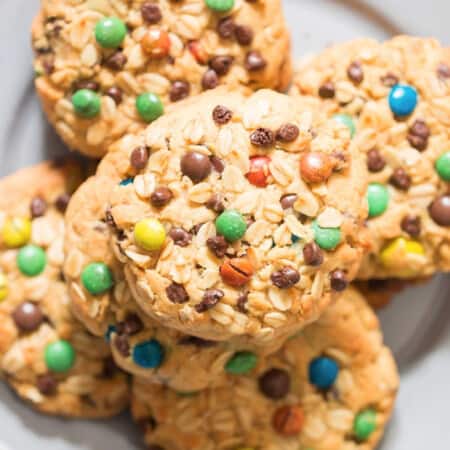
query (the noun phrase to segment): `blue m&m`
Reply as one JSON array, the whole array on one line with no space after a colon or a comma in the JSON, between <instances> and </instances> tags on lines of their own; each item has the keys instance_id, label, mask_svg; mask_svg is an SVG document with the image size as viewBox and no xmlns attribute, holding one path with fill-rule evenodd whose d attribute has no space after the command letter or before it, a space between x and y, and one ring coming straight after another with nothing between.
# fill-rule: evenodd
<instances>
[{"instance_id":1,"label":"blue m&m","mask_svg":"<svg viewBox=\"0 0 450 450\"><path fill-rule=\"evenodd\" d=\"M133 350L132 357L134 362L141 367L148 369L153 369L158 367L162 364L164 357L164 349L158 341L154 339L142 342L136 345Z\"/></svg>"},{"instance_id":2,"label":"blue m&m","mask_svg":"<svg viewBox=\"0 0 450 450\"><path fill-rule=\"evenodd\" d=\"M338 365L333 359L323 356L315 358L310 364L309 369L309 377L310 383L314 385L320 389L329 389L334 383L338 375L339 369Z\"/></svg>"},{"instance_id":3,"label":"blue m&m","mask_svg":"<svg viewBox=\"0 0 450 450\"><path fill-rule=\"evenodd\" d=\"M410 115L415 109L417 105L418 99L418 95L417 91L414 87L404 84L398 84L393 86L390 92L389 97L389 104L390 108L394 115L400 117L404 117Z\"/></svg>"}]
</instances>

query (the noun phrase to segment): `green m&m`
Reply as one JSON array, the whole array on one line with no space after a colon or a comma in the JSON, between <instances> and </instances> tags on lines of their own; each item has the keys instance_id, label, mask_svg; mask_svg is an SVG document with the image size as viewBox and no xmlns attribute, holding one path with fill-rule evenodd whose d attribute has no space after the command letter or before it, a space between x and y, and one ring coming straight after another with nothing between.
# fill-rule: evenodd
<instances>
[{"instance_id":1,"label":"green m&m","mask_svg":"<svg viewBox=\"0 0 450 450\"><path fill-rule=\"evenodd\" d=\"M17 255L17 265L21 273L27 276L32 277L36 276L42 273L46 266L47 261L45 251L41 248L35 245L30 244L25 246L20 249Z\"/></svg>"},{"instance_id":2,"label":"green m&m","mask_svg":"<svg viewBox=\"0 0 450 450\"><path fill-rule=\"evenodd\" d=\"M81 276L81 280L84 286L88 292L94 295L98 295L103 293L109 290L113 286L114 282L112 274L108 266L101 262L96 262L88 265L82 270Z\"/></svg>"},{"instance_id":3,"label":"green m&m","mask_svg":"<svg viewBox=\"0 0 450 450\"><path fill-rule=\"evenodd\" d=\"M258 360L257 355L249 351L241 351L234 354L228 361L225 366L226 372L232 374L236 375L243 374L250 372L256 365Z\"/></svg>"},{"instance_id":4,"label":"green m&m","mask_svg":"<svg viewBox=\"0 0 450 450\"><path fill-rule=\"evenodd\" d=\"M351 138L353 138L356 132L356 127L353 119L350 115L346 114L337 114L333 116L334 120L344 125L349 129L351 136Z\"/></svg>"},{"instance_id":5,"label":"green m&m","mask_svg":"<svg viewBox=\"0 0 450 450\"><path fill-rule=\"evenodd\" d=\"M447 182L450 182L450 151L448 151L440 156L435 163L435 168L438 174L441 179Z\"/></svg>"},{"instance_id":6,"label":"green m&m","mask_svg":"<svg viewBox=\"0 0 450 450\"><path fill-rule=\"evenodd\" d=\"M376 429L376 412L371 408L364 410L359 412L356 416L354 420L353 426L353 430L354 434L359 441L363 441L367 440L370 436Z\"/></svg>"},{"instance_id":7,"label":"green m&m","mask_svg":"<svg viewBox=\"0 0 450 450\"><path fill-rule=\"evenodd\" d=\"M99 95L95 92L89 89L80 89L73 94L72 99L72 103L75 113L79 116L83 118L92 118L98 115L100 111L101 107L100 99Z\"/></svg>"},{"instance_id":8,"label":"green m&m","mask_svg":"<svg viewBox=\"0 0 450 450\"><path fill-rule=\"evenodd\" d=\"M116 17L109 17L99 20L95 27L95 37L99 45L104 48L115 48L119 47L122 43L125 37L127 32L127 28L123 21Z\"/></svg>"},{"instance_id":9,"label":"green m&m","mask_svg":"<svg viewBox=\"0 0 450 450\"><path fill-rule=\"evenodd\" d=\"M320 227L316 220L312 223L312 227L314 232L314 239L317 245L321 248L327 250L333 250L338 246L341 241L341 232L340 228L328 228Z\"/></svg>"},{"instance_id":10,"label":"green m&m","mask_svg":"<svg viewBox=\"0 0 450 450\"><path fill-rule=\"evenodd\" d=\"M368 187L367 193L368 209L369 217L376 217L384 213L388 207L389 201L389 193L387 188L385 185L378 183L370 183Z\"/></svg>"},{"instance_id":11,"label":"green m&m","mask_svg":"<svg viewBox=\"0 0 450 450\"><path fill-rule=\"evenodd\" d=\"M58 341L48 344L45 349L44 356L46 365L49 370L60 373L69 371L73 367L75 360L76 355L73 347L68 341L62 340L58 340Z\"/></svg>"},{"instance_id":12,"label":"green m&m","mask_svg":"<svg viewBox=\"0 0 450 450\"><path fill-rule=\"evenodd\" d=\"M217 233L223 236L227 241L232 242L236 241L243 237L247 229L247 225L245 220L241 213L236 210L226 210L217 218L215 224Z\"/></svg>"},{"instance_id":13,"label":"green m&m","mask_svg":"<svg viewBox=\"0 0 450 450\"><path fill-rule=\"evenodd\" d=\"M164 108L161 100L157 94L151 93L143 93L137 97L136 102L136 108L139 115L145 122L149 123L155 120L161 116L164 112Z\"/></svg>"},{"instance_id":14,"label":"green m&m","mask_svg":"<svg viewBox=\"0 0 450 450\"><path fill-rule=\"evenodd\" d=\"M207 7L214 11L219 12L225 12L230 10L234 7L235 1L236 0L205 0L205 3Z\"/></svg>"}]
</instances>

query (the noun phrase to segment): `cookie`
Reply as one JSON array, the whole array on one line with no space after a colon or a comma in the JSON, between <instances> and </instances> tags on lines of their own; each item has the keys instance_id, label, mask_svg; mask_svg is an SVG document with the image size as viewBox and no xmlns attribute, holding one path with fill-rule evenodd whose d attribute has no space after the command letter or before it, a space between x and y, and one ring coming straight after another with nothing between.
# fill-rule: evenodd
<instances>
[{"instance_id":1,"label":"cookie","mask_svg":"<svg viewBox=\"0 0 450 450\"><path fill-rule=\"evenodd\" d=\"M377 318L360 294L352 288L315 323L304 329L299 335L288 342L279 353L268 358L260 358L251 365L243 358L234 367L236 373L228 376L228 386L203 391L191 396L182 396L164 387L149 384L139 379L134 380L132 400L132 412L136 421L142 428L148 448L162 450L250 449L273 450L293 450L313 448L317 450L367 450L376 448L391 414L399 384L396 366L390 350L384 346ZM240 371L250 369L249 373L238 375Z\"/></svg>"},{"instance_id":2,"label":"cookie","mask_svg":"<svg viewBox=\"0 0 450 450\"><path fill-rule=\"evenodd\" d=\"M34 22L32 31L33 47L35 53L36 87L47 116L65 142L71 147L93 157L102 157L112 142L129 132L136 132L162 114L165 108L182 99L223 84L245 86L255 90L262 87L285 90L291 81L290 37L284 19L280 0L190 0L174 1L166 0L144 1L140 0L111 2L103 1L61 1L47 0L42 2L41 12Z\"/></svg>"},{"instance_id":3,"label":"cookie","mask_svg":"<svg viewBox=\"0 0 450 450\"><path fill-rule=\"evenodd\" d=\"M361 279L376 278L404 278L427 277L438 271L450 271L450 198L448 189L450 178L450 140L448 131L450 106L450 52L435 40L400 36L384 43L363 39L335 46L301 64L295 82L294 94L314 96L321 98L324 110L349 126L354 134L353 144L364 152L369 178L368 192L369 212L368 228L372 239L371 251L364 262L359 275Z\"/></svg>"},{"instance_id":4,"label":"cookie","mask_svg":"<svg viewBox=\"0 0 450 450\"><path fill-rule=\"evenodd\" d=\"M119 372L113 364L109 347L106 343L88 333L81 324L77 322L71 313L67 287L62 277L64 221L63 215L71 194L82 178L79 166L72 163L55 164L47 162L20 171L0 181L0 373L17 394L38 410L45 413L70 417L92 418L112 416L126 407L128 400L128 385L126 377Z\"/></svg>"},{"instance_id":5,"label":"cookie","mask_svg":"<svg viewBox=\"0 0 450 450\"><path fill-rule=\"evenodd\" d=\"M306 324L318 318L321 313L346 287L357 271L365 245L362 222L367 210L364 199L366 179L358 152L350 153L350 135L346 127L331 120L321 122L311 110L303 111L301 105L288 97L268 90L261 90L247 97L240 93L217 90L187 101L149 126L144 133L126 138L118 146L123 180L115 186L111 195L111 224L116 255L124 266L125 275L142 310L165 326L206 339L227 340L236 336L246 336L256 342L293 334Z\"/></svg>"},{"instance_id":6,"label":"cookie","mask_svg":"<svg viewBox=\"0 0 450 450\"><path fill-rule=\"evenodd\" d=\"M130 373L144 378L151 382L163 384L180 392L190 392L225 383L228 362L243 352L266 355L274 352L280 348L288 336L262 341L256 345L241 336L226 342L207 340L183 334L173 329L164 327L144 314L133 299L125 282L121 265L116 258L110 245L111 231L106 223L110 220L107 207L111 190L120 180L119 174L114 172L115 153L111 152L103 160L99 170L102 174L88 179L72 196L66 215L65 254L64 272L71 296L74 313L94 334L105 337L110 344L114 358L118 366ZM108 284L101 283L106 279ZM99 289L93 290L94 285Z\"/></svg>"}]
</instances>

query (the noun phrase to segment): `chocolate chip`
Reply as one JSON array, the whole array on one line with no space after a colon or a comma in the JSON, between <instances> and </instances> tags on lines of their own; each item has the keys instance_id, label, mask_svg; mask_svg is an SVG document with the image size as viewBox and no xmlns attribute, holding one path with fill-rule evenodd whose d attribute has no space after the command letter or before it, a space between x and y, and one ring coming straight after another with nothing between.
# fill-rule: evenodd
<instances>
[{"instance_id":1,"label":"chocolate chip","mask_svg":"<svg viewBox=\"0 0 450 450\"><path fill-rule=\"evenodd\" d=\"M437 73L438 77L442 79L446 79L450 78L450 66L444 63L439 64L439 65L437 69Z\"/></svg>"},{"instance_id":2,"label":"chocolate chip","mask_svg":"<svg viewBox=\"0 0 450 450\"><path fill-rule=\"evenodd\" d=\"M235 28L234 33L237 41L240 45L245 46L250 45L253 40L254 36L254 34L253 30L249 26L241 25L236 25Z\"/></svg>"},{"instance_id":3,"label":"chocolate chip","mask_svg":"<svg viewBox=\"0 0 450 450\"><path fill-rule=\"evenodd\" d=\"M409 142L412 147L418 149L416 150L422 151L426 149L428 145L428 141L430 134L430 130L425 121L418 119L412 125L409 129L407 138Z\"/></svg>"},{"instance_id":4,"label":"chocolate chip","mask_svg":"<svg viewBox=\"0 0 450 450\"><path fill-rule=\"evenodd\" d=\"M294 204L298 197L297 194L286 194L281 197L280 202L283 209L287 209L291 208Z\"/></svg>"},{"instance_id":5,"label":"chocolate chip","mask_svg":"<svg viewBox=\"0 0 450 450\"><path fill-rule=\"evenodd\" d=\"M214 120L216 124L221 125L228 123L231 119L233 114L231 110L224 106L220 105L219 105L214 108L212 115L213 119Z\"/></svg>"},{"instance_id":6,"label":"chocolate chip","mask_svg":"<svg viewBox=\"0 0 450 450\"><path fill-rule=\"evenodd\" d=\"M208 348L213 347L217 345L217 341L207 340L203 339L196 336L183 336L178 342L179 345L193 345L200 348Z\"/></svg>"},{"instance_id":7,"label":"chocolate chip","mask_svg":"<svg viewBox=\"0 0 450 450\"><path fill-rule=\"evenodd\" d=\"M41 394L48 396L52 395L56 393L57 385L57 380L52 374L48 373L47 374L41 375L37 377L36 382L36 386Z\"/></svg>"},{"instance_id":8,"label":"chocolate chip","mask_svg":"<svg viewBox=\"0 0 450 450\"><path fill-rule=\"evenodd\" d=\"M402 219L401 224L401 229L414 238L419 236L421 232L421 218L418 216L407 215Z\"/></svg>"},{"instance_id":9,"label":"chocolate chip","mask_svg":"<svg viewBox=\"0 0 450 450\"><path fill-rule=\"evenodd\" d=\"M193 226L189 232L194 235L197 235L200 229L204 223L202 222L203 223L198 223Z\"/></svg>"},{"instance_id":10,"label":"chocolate chip","mask_svg":"<svg viewBox=\"0 0 450 450\"><path fill-rule=\"evenodd\" d=\"M134 314L129 314L124 321L117 323L116 328L117 334L122 335L126 335L130 336L138 333L143 330L144 326L141 320L138 315Z\"/></svg>"},{"instance_id":11,"label":"chocolate chip","mask_svg":"<svg viewBox=\"0 0 450 450\"><path fill-rule=\"evenodd\" d=\"M281 289L286 289L292 287L300 281L300 275L298 271L288 266L286 266L281 269L272 273L271 278L272 283L277 287Z\"/></svg>"},{"instance_id":12,"label":"chocolate chip","mask_svg":"<svg viewBox=\"0 0 450 450\"><path fill-rule=\"evenodd\" d=\"M203 89L206 90L213 89L217 87L219 82L218 76L216 72L212 69L208 69L204 74L201 81Z\"/></svg>"},{"instance_id":13,"label":"chocolate chip","mask_svg":"<svg viewBox=\"0 0 450 450\"><path fill-rule=\"evenodd\" d=\"M381 82L387 87L392 87L399 83L399 78L394 74L389 72L385 75L381 77Z\"/></svg>"},{"instance_id":14,"label":"chocolate chip","mask_svg":"<svg viewBox=\"0 0 450 450\"><path fill-rule=\"evenodd\" d=\"M249 71L257 71L261 70L265 68L267 64L266 60L264 59L259 51L251 51L247 53L244 64L246 69Z\"/></svg>"},{"instance_id":15,"label":"chocolate chip","mask_svg":"<svg viewBox=\"0 0 450 450\"><path fill-rule=\"evenodd\" d=\"M386 165L386 161L385 160L378 149L372 149L368 152L367 157L367 166L369 171L372 172L379 172L384 169Z\"/></svg>"},{"instance_id":16,"label":"chocolate chip","mask_svg":"<svg viewBox=\"0 0 450 450\"><path fill-rule=\"evenodd\" d=\"M259 128L251 133L250 137L250 141L253 145L261 147L269 147L275 144L275 135L270 129L266 128Z\"/></svg>"},{"instance_id":17,"label":"chocolate chip","mask_svg":"<svg viewBox=\"0 0 450 450\"><path fill-rule=\"evenodd\" d=\"M113 99L116 104L117 105L118 105L122 102L123 98L123 94L121 89L115 86L111 87L105 92L105 94Z\"/></svg>"},{"instance_id":18,"label":"chocolate chip","mask_svg":"<svg viewBox=\"0 0 450 450\"><path fill-rule=\"evenodd\" d=\"M224 292L219 289L207 289L204 294L202 300L199 304L195 305L195 309L198 313L202 313L208 310L213 308L224 296Z\"/></svg>"},{"instance_id":19,"label":"chocolate chip","mask_svg":"<svg viewBox=\"0 0 450 450\"><path fill-rule=\"evenodd\" d=\"M147 147L143 146L139 146L133 150L130 156L130 163L133 168L137 170L141 170L144 169L148 161L149 157L149 152Z\"/></svg>"},{"instance_id":20,"label":"chocolate chip","mask_svg":"<svg viewBox=\"0 0 450 450\"><path fill-rule=\"evenodd\" d=\"M360 84L363 80L364 78L364 74L362 66L360 62L355 61L351 63L347 69L347 74L350 80L356 84Z\"/></svg>"},{"instance_id":21,"label":"chocolate chip","mask_svg":"<svg viewBox=\"0 0 450 450\"><path fill-rule=\"evenodd\" d=\"M127 62L127 58L125 54L121 51L116 51L108 57L106 59L104 62L104 65L109 68L113 70L118 70L116 71L123 69L123 68Z\"/></svg>"},{"instance_id":22,"label":"chocolate chip","mask_svg":"<svg viewBox=\"0 0 450 450\"><path fill-rule=\"evenodd\" d=\"M245 291L240 294L237 300L236 306L239 312L246 314L248 310L247 311L248 295L248 291Z\"/></svg>"},{"instance_id":23,"label":"chocolate chip","mask_svg":"<svg viewBox=\"0 0 450 450\"><path fill-rule=\"evenodd\" d=\"M306 244L303 248L303 256L305 264L310 265L315 267L321 265L324 259L322 250L315 242L311 242Z\"/></svg>"},{"instance_id":24,"label":"chocolate chip","mask_svg":"<svg viewBox=\"0 0 450 450\"><path fill-rule=\"evenodd\" d=\"M55 201L55 207L62 213L64 213L66 210L70 200L70 196L68 193L64 193L64 194L59 195Z\"/></svg>"},{"instance_id":25,"label":"chocolate chip","mask_svg":"<svg viewBox=\"0 0 450 450\"><path fill-rule=\"evenodd\" d=\"M448 195L443 195L437 198L430 204L429 209L429 213L434 222L442 226L450 226L450 195L446 194Z\"/></svg>"},{"instance_id":26,"label":"chocolate chip","mask_svg":"<svg viewBox=\"0 0 450 450\"><path fill-rule=\"evenodd\" d=\"M187 82L183 80L177 80L172 83L169 93L169 97L172 102L176 102L181 100L185 98L189 95L190 91L190 84Z\"/></svg>"},{"instance_id":27,"label":"chocolate chip","mask_svg":"<svg viewBox=\"0 0 450 450\"><path fill-rule=\"evenodd\" d=\"M213 194L207 201L205 205L207 208L219 214L223 212L225 209L225 207L222 200L222 196L219 194Z\"/></svg>"},{"instance_id":28,"label":"chocolate chip","mask_svg":"<svg viewBox=\"0 0 450 450\"><path fill-rule=\"evenodd\" d=\"M209 62L209 67L215 71L217 75L221 76L226 75L229 71L233 62L233 57L225 55L220 55L222 56L216 56L212 58Z\"/></svg>"},{"instance_id":29,"label":"chocolate chip","mask_svg":"<svg viewBox=\"0 0 450 450\"><path fill-rule=\"evenodd\" d=\"M45 200L41 197L37 197L33 198L30 204L30 213L32 218L42 217L45 213L47 208L47 204Z\"/></svg>"},{"instance_id":30,"label":"chocolate chip","mask_svg":"<svg viewBox=\"0 0 450 450\"><path fill-rule=\"evenodd\" d=\"M334 98L335 94L335 87L333 83L331 82L326 82L319 87L318 92L319 96L324 99L329 99Z\"/></svg>"},{"instance_id":31,"label":"chocolate chip","mask_svg":"<svg viewBox=\"0 0 450 450\"><path fill-rule=\"evenodd\" d=\"M181 227L173 227L169 232L169 237L174 241L175 245L177 245L181 247L185 247L189 245L192 239L192 235Z\"/></svg>"},{"instance_id":32,"label":"chocolate chip","mask_svg":"<svg viewBox=\"0 0 450 450\"><path fill-rule=\"evenodd\" d=\"M142 4L141 9L141 13L143 20L149 23L150 24L155 24L159 22L162 18L162 14L160 9L158 5L149 1L147 1Z\"/></svg>"},{"instance_id":33,"label":"chocolate chip","mask_svg":"<svg viewBox=\"0 0 450 450\"><path fill-rule=\"evenodd\" d=\"M181 160L180 164L181 172L188 177L195 183L201 182L211 174L212 165L208 156L202 153L196 152L189 152L184 154Z\"/></svg>"},{"instance_id":34,"label":"chocolate chip","mask_svg":"<svg viewBox=\"0 0 450 450\"><path fill-rule=\"evenodd\" d=\"M225 17L221 19L220 19L217 25L217 31L220 37L224 39L230 39L233 37L234 33L235 24L233 19L230 17Z\"/></svg>"},{"instance_id":35,"label":"chocolate chip","mask_svg":"<svg viewBox=\"0 0 450 450\"><path fill-rule=\"evenodd\" d=\"M88 89L94 91L98 91L100 87L98 83L92 80L79 80L75 82L73 86L73 90L75 91L83 89Z\"/></svg>"},{"instance_id":36,"label":"chocolate chip","mask_svg":"<svg viewBox=\"0 0 450 450\"><path fill-rule=\"evenodd\" d=\"M103 362L102 375L103 378L110 379L114 377L118 370L118 368L112 356L106 358Z\"/></svg>"},{"instance_id":37,"label":"chocolate chip","mask_svg":"<svg viewBox=\"0 0 450 450\"><path fill-rule=\"evenodd\" d=\"M349 282L345 273L345 272L339 269L337 269L330 273L330 280L331 288L335 291L339 292L343 291L348 287L349 283Z\"/></svg>"},{"instance_id":38,"label":"chocolate chip","mask_svg":"<svg viewBox=\"0 0 450 450\"><path fill-rule=\"evenodd\" d=\"M114 345L117 350L120 354L121 355L126 358L130 355L130 346L128 341L128 337L125 333L124 335L117 335L114 340Z\"/></svg>"},{"instance_id":39,"label":"chocolate chip","mask_svg":"<svg viewBox=\"0 0 450 450\"><path fill-rule=\"evenodd\" d=\"M173 282L166 288L166 292L167 296L171 302L178 304L181 304L186 302L189 301L189 296L186 290L183 285Z\"/></svg>"},{"instance_id":40,"label":"chocolate chip","mask_svg":"<svg viewBox=\"0 0 450 450\"><path fill-rule=\"evenodd\" d=\"M219 258L223 258L225 255L228 248L228 244L226 240L223 236L215 236L207 239L206 246L212 251L215 256Z\"/></svg>"},{"instance_id":41,"label":"chocolate chip","mask_svg":"<svg viewBox=\"0 0 450 450\"><path fill-rule=\"evenodd\" d=\"M273 399L282 399L288 394L290 390L291 382L289 373L281 369L273 368L268 370L260 376L258 382L260 391L267 397Z\"/></svg>"},{"instance_id":42,"label":"chocolate chip","mask_svg":"<svg viewBox=\"0 0 450 450\"><path fill-rule=\"evenodd\" d=\"M20 331L27 332L33 331L39 328L44 320L44 316L42 311L40 307L34 303L26 301L21 304L13 311L12 316L16 326Z\"/></svg>"},{"instance_id":43,"label":"chocolate chip","mask_svg":"<svg viewBox=\"0 0 450 450\"><path fill-rule=\"evenodd\" d=\"M173 196L173 195L172 191L168 188L164 186L161 186L156 188L152 194L151 193L150 200L151 204L155 207L160 208L166 205L172 200Z\"/></svg>"},{"instance_id":44,"label":"chocolate chip","mask_svg":"<svg viewBox=\"0 0 450 450\"><path fill-rule=\"evenodd\" d=\"M393 186L400 190L406 191L410 188L411 184L411 178L403 168L396 168L390 178L389 181Z\"/></svg>"},{"instance_id":45,"label":"chocolate chip","mask_svg":"<svg viewBox=\"0 0 450 450\"><path fill-rule=\"evenodd\" d=\"M278 129L276 133L276 137L279 141L286 142L291 142L296 140L299 135L299 129L296 125L288 123L287 123L285 124L284 124Z\"/></svg>"}]
</instances>

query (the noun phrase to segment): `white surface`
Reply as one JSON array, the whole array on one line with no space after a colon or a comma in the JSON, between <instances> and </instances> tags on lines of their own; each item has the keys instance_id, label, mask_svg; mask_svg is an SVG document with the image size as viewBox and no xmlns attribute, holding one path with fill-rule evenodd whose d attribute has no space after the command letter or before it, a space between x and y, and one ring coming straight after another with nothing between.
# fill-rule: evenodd
<instances>
[{"instance_id":1,"label":"white surface","mask_svg":"<svg viewBox=\"0 0 450 450\"><path fill-rule=\"evenodd\" d=\"M450 385L448 381L450 370L450 277L440 276L426 286L416 287L405 292L381 314L386 340L395 352L402 376L402 386L393 422L388 430L382 450L442 450L450 448L450 428L447 424L447 404L450 397ZM33 91L32 82L33 75L28 33L31 20L38 7L38 0L0 0L0 94L0 152L1 158L0 175L7 174L20 167L31 164L64 151L62 144L45 123ZM285 0L287 17L292 29L295 56L318 50L331 43L364 36L383 39L397 33L433 35L450 45L450 32L443 26L445 17L450 17L450 4L445 0L368 0L364 2L356 0ZM140 439L139 432L125 416L108 422L65 421L41 416L24 407L4 386L0 386L0 450L138 450Z\"/></svg>"}]
</instances>

